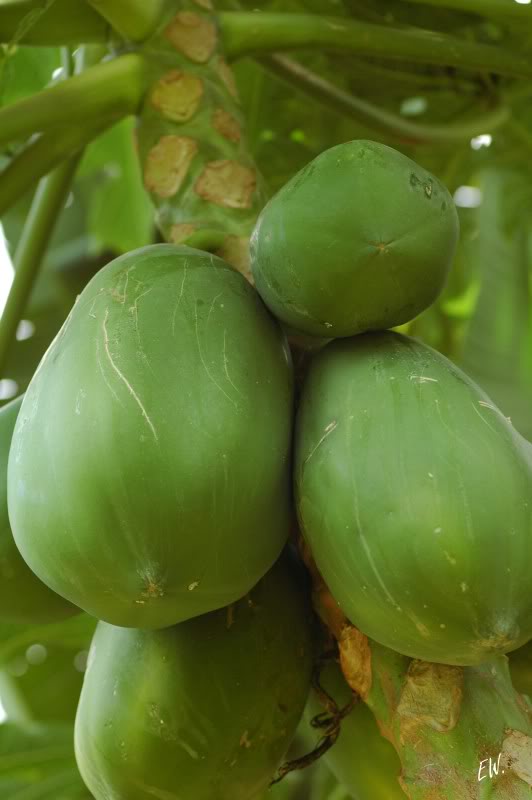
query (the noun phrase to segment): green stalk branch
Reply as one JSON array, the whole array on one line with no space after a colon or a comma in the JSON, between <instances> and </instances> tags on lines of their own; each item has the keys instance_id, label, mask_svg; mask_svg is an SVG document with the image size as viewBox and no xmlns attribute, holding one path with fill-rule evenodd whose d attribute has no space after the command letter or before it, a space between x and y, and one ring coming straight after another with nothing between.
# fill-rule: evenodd
<instances>
[{"instance_id":1,"label":"green stalk branch","mask_svg":"<svg viewBox=\"0 0 532 800\"><path fill-rule=\"evenodd\" d=\"M89 5L93 7L111 26L114 30L124 38L131 41L140 42L146 39L155 32L162 18L166 4L165 0L114 0L88 0Z\"/></svg>"},{"instance_id":2,"label":"green stalk branch","mask_svg":"<svg viewBox=\"0 0 532 800\"><path fill-rule=\"evenodd\" d=\"M65 130L62 135L54 132L43 134L28 146L20 155L13 159L0 175L0 216L4 213L28 191L38 180L64 161L79 151L110 125L118 121L121 117L117 116L91 124Z\"/></svg>"},{"instance_id":3,"label":"green stalk branch","mask_svg":"<svg viewBox=\"0 0 532 800\"><path fill-rule=\"evenodd\" d=\"M514 0L404 0L417 5L426 5L477 14L482 17L488 17L511 18L532 23L532 9L525 4L520 4Z\"/></svg>"},{"instance_id":4,"label":"green stalk branch","mask_svg":"<svg viewBox=\"0 0 532 800\"><path fill-rule=\"evenodd\" d=\"M418 29L399 29L356 21L310 14L235 12L224 12L218 14L227 58L235 59L246 55L288 50L320 48L324 50L350 51L360 55L378 56L389 59L404 59L415 62L458 67L463 69L523 77L532 77L532 61L527 53L521 54L493 46L466 41L444 34Z\"/></svg>"},{"instance_id":5,"label":"green stalk branch","mask_svg":"<svg viewBox=\"0 0 532 800\"><path fill-rule=\"evenodd\" d=\"M393 136L418 142L437 142L446 143L467 140L478 134L492 131L507 121L509 117L509 111L504 105L498 105L490 111L471 119L438 125L413 122L340 89L302 65L284 56L277 55L269 57L263 57L258 60L266 69L325 105L362 123L383 131Z\"/></svg>"},{"instance_id":6,"label":"green stalk branch","mask_svg":"<svg viewBox=\"0 0 532 800\"><path fill-rule=\"evenodd\" d=\"M4 375L7 360L19 323L23 316L24 311L57 219L64 206L74 174L78 165L80 153L59 166L59 167L39 183L14 258L15 274L7 302L0 320L0 376Z\"/></svg>"},{"instance_id":7,"label":"green stalk branch","mask_svg":"<svg viewBox=\"0 0 532 800\"><path fill-rule=\"evenodd\" d=\"M0 109L0 148L11 141L23 139L36 132L44 133L73 124L77 126L114 115L117 119L136 112L142 100L147 83L146 66L142 56L135 54L127 54L106 63L99 64L80 74L59 83L36 94Z\"/></svg>"},{"instance_id":8,"label":"green stalk branch","mask_svg":"<svg viewBox=\"0 0 532 800\"><path fill-rule=\"evenodd\" d=\"M23 44L52 46L71 45L104 41L108 40L110 32L108 24L83 0L56 0L48 10L43 11L43 0L0 0L0 43L7 44L19 40L21 32L25 29L22 39Z\"/></svg>"}]
</instances>

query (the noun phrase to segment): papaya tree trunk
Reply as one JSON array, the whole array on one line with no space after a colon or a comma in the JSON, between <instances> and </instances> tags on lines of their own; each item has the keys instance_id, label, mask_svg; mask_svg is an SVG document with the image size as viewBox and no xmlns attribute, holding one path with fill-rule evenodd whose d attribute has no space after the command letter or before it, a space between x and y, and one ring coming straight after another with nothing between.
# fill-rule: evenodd
<instances>
[{"instance_id":1,"label":"papaya tree trunk","mask_svg":"<svg viewBox=\"0 0 532 800\"><path fill-rule=\"evenodd\" d=\"M218 25L208 0L171 3L169 12L154 35L143 44L141 51L150 67L152 77L139 118L138 133L138 148L145 185L155 205L157 223L165 241L186 244L216 253L249 277L248 243L250 234L265 199L263 183L246 145L243 114L240 108L234 75L225 58Z\"/></svg>"}]
</instances>

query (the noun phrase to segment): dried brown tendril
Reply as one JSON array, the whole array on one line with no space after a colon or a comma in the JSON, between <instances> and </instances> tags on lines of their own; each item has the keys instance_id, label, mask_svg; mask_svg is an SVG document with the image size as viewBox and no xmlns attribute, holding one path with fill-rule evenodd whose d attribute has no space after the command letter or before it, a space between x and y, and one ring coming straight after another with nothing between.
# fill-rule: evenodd
<instances>
[{"instance_id":1,"label":"dried brown tendril","mask_svg":"<svg viewBox=\"0 0 532 800\"><path fill-rule=\"evenodd\" d=\"M320 731L321 736L315 748L307 754L286 762L279 768L276 775L270 783L270 787L280 782L291 772L309 767L322 757L335 743L340 733L342 721L352 710L360 698L354 691L349 702L341 708L322 686L320 682L320 676L325 665L333 659L337 661L338 655L337 648L325 653L319 658L314 667L312 679L312 686L318 697L319 701L325 710L313 717L309 724L314 728Z\"/></svg>"}]
</instances>

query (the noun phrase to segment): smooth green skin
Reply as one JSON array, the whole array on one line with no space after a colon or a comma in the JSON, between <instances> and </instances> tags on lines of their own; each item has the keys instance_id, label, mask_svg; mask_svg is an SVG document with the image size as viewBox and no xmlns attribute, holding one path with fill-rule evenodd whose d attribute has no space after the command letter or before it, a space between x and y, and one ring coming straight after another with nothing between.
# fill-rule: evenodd
<instances>
[{"instance_id":1,"label":"smooth green skin","mask_svg":"<svg viewBox=\"0 0 532 800\"><path fill-rule=\"evenodd\" d=\"M9 522L7 502L7 472L8 458L13 432L22 401L22 396L0 408L0 621L19 624L37 624L54 622L79 613L80 610L52 591L31 571L21 555L15 543Z\"/></svg>"},{"instance_id":2,"label":"smooth green skin","mask_svg":"<svg viewBox=\"0 0 532 800\"><path fill-rule=\"evenodd\" d=\"M322 153L292 178L269 202L260 215L251 240L252 271L257 289L272 312L283 322L304 333L332 338L349 336L370 330L393 327L411 320L433 302L442 288L454 255L459 233L458 216L450 194L440 181L404 155L385 145L365 140L355 140L334 147Z\"/></svg>"},{"instance_id":3,"label":"smooth green skin","mask_svg":"<svg viewBox=\"0 0 532 800\"><path fill-rule=\"evenodd\" d=\"M99 624L92 645L76 720L75 735L76 758L82 777L97 800L239 800L261 797L295 734L309 692L312 666L312 615L306 584L282 558L254 589L230 611L226 608L161 631L140 631Z\"/></svg>"},{"instance_id":4,"label":"smooth green skin","mask_svg":"<svg viewBox=\"0 0 532 800\"><path fill-rule=\"evenodd\" d=\"M284 336L246 280L217 257L185 247L155 245L124 255L103 268L85 288L31 381L17 422L9 464L9 512L16 543L29 565L50 587L98 618L117 625L147 628L163 627L226 605L243 596L274 563L285 543L291 520L289 462L292 420L292 374L290 357Z\"/></svg>"},{"instance_id":5,"label":"smooth green skin","mask_svg":"<svg viewBox=\"0 0 532 800\"><path fill-rule=\"evenodd\" d=\"M381 735L374 716L368 707L360 699L351 711L341 722L340 734L334 745L325 753L324 760L336 777L355 800L407 800L403 791L398 780L401 773L401 763L393 745ZM350 702L351 692L338 665L334 662L327 665L320 675L320 684L335 701L341 709ZM316 693L312 692L306 706L304 719L307 723L307 741L315 743L317 731L310 727L310 720L326 710L320 703Z\"/></svg>"},{"instance_id":6,"label":"smooth green skin","mask_svg":"<svg viewBox=\"0 0 532 800\"><path fill-rule=\"evenodd\" d=\"M473 666L493 655L517 649L532 637L532 543L531 528L532 468L529 445L468 377L436 351L412 339L386 331L332 343L321 350L311 365L303 391L297 425L295 465L296 499L301 527L327 585L349 619L371 638L403 654L428 661Z\"/></svg>"}]
</instances>

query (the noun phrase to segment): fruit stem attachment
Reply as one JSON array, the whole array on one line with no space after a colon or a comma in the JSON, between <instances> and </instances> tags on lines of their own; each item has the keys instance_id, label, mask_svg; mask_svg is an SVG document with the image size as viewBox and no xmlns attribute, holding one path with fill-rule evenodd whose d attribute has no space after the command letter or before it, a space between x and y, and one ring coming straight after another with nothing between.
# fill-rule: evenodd
<instances>
[{"instance_id":1,"label":"fruit stem attachment","mask_svg":"<svg viewBox=\"0 0 532 800\"><path fill-rule=\"evenodd\" d=\"M161 21L165 10L166 4L165 0L151 0L147 2L143 0L88 0L89 5L93 7L111 26L119 35L128 40L139 42L143 41L153 34Z\"/></svg>"},{"instance_id":2,"label":"fruit stem attachment","mask_svg":"<svg viewBox=\"0 0 532 800\"><path fill-rule=\"evenodd\" d=\"M379 56L388 59L406 59L417 62L458 67L463 69L523 77L532 77L532 63L526 53L514 52L490 45L480 44L437 32L411 28L403 29L320 15L289 13L265 13L227 11L218 15L226 56L232 60L246 55L289 50L320 48L325 50L354 52L358 55Z\"/></svg>"},{"instance_id":3,"label":"fruit stem attachment","mask_svg":"<svg viewBox=\"0 0 532 800\"><path fill-rule=\"evenodd\" d=\"M147 83L145 59L138 54L127 54L105 63L96 65L81 74L60 82L34 95L0 109L0 148L9 142L23 139L36 132L42 133L71 126L74 119L76 127L83 127L86 122L93 124L98 120L112 115L117 119L136 112L142 100Z\"/></svg>"},{"instance_id":4,"label":"fruit stem attachment","mask_svg":"<svg viewBox=\"0 0 532 800\"><path fill-rule=\"evenodd\" d=\"M300 89L310 96L338 112L350 117L361 123L378 129L397 138L426 143L442 143L468 140L474 136L486 131L492 131L506 122L510 113L506 106L498 104L489 111L470 119L440 125L422 124L413 122L344 91L296 61L280 54L258 58L259 63L270 72L291 85Z\"/></svg>"}]
</instances>

